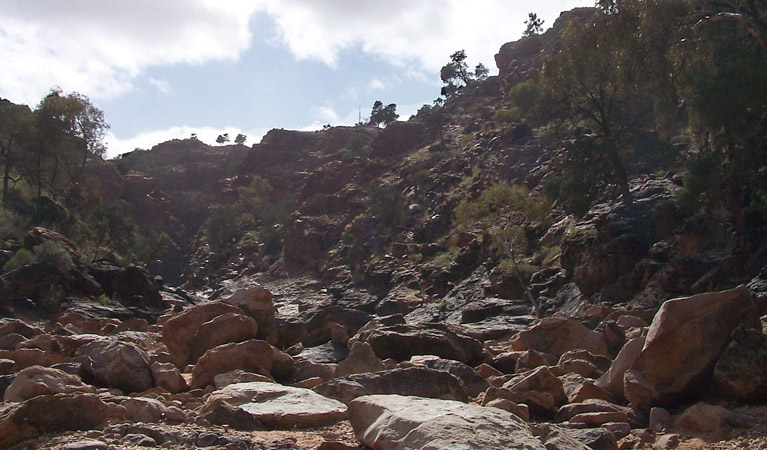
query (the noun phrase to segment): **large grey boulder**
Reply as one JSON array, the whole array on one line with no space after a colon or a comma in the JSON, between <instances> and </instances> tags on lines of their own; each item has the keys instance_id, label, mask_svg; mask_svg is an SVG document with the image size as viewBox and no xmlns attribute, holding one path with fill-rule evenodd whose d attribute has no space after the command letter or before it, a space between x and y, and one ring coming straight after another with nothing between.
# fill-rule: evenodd
<instances>
[{"instance_id":1,"label":"large grey boulder","mask_svg":"<svg viewBox=\"0 0 767 450\"><path fill-rule=\"evenodd\" d=\"M202 415L217 408L224 402L234 408L244 412L264 425L271 428L303 428L330 425L346 418L348 408L343 403L327 398L308 389L284 386L275 383L257 382L230 384L222 389L212 393L201 410Z\"/></svg>"},{"instance_id":2,"label":"large grey boulder","mask_svg":"<svg viewBox=\"0 0 767 450\"><path fill-rule=\"evenodd\" d=\"M454 401L394 395L371 395L358 398L349 404L349 418L357 438L365 445L375 450L459 449L463 450L508 449L518 449L541 450L546 448L532 435L528 426L523 420L511 413L497 408L477 406Z\"/></svg>"}]
</instances>

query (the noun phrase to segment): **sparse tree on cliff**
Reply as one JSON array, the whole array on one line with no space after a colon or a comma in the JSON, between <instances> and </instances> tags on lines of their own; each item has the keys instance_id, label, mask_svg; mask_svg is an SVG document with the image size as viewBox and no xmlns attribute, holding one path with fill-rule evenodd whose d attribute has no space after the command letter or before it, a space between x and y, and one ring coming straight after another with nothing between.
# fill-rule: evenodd
<instances>
[{"instance_id":1,"label":"sparse tree on cliff","mask_svg":"<svg viewBox=\"0 0 767 450\"><path fill-rule=\"evenodd\" d=\"M543 30L543 25L544 21L538 17L536 13L528 13L528 20L524 22L526 26L526 28L523 34L524 37L528 37L541 34Z\"/></svg>"},{"instance_id":2,"label":"sparse tree on cliff","mask_svg":"<svg viewBox=\"0 0 767 450\"><path fill-rule=\"evenodd\" d=\"M399 118L399 114L396 113L396 104L390 104L386 106L378 99L374 104L371 113L370 120L370 124L377 126L385 126L395 121Z\"/></svg>"},{"instance_id":3,"label":"sparse tree on cliff","mask_svg":"<svg viewBox=\"0 0 767 450\"><path fill-rule=\"evenodd\" d=\"M222 145L230 141L228 133L224 133L224 134L218 136L216 140L217 143Z\"/></svg>"},{"instance_id":4,"label":"sparse tree on cliff","mask_svg":"<svg viewBox=\"0 0 767 450\"><path fill-rule=\"evenodd\" d=\"M239 133L235 138L234 142L238 145L244 145L247 139L247 136L243 134Z\"/></svg>"}]
</instances>

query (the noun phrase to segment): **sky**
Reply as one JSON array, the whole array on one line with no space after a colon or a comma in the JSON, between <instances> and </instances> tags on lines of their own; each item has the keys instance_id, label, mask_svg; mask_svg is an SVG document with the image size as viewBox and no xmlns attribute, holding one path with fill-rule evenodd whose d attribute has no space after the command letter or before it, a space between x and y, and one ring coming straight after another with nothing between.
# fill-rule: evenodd
<instances>
[{"instance_id":1,"label":"sky","mask_svg":"<svg viewBox=\"0 0 767 450\"><path fill-rule=\"evenodd\" d=\"M562 10L595 4L591 0L394 0L167 0L3 0L0 9L0 97L34 107L52 87L87 95L103 112L111 127L106 139L110 158L136 148L148 149L161 142L197 134L202 141L212 144L220 133L246 134L249 144L257 143L270 128L317 130L325 124L351 125L368 116L375 100L395 104L402 120L438 97L442 83L438 72L455 50L465 50L470 68L481 62L497 74L494 57L501 45L521 37L529 11L537 13L548 29Z\"/></svg>"}]
</instances>

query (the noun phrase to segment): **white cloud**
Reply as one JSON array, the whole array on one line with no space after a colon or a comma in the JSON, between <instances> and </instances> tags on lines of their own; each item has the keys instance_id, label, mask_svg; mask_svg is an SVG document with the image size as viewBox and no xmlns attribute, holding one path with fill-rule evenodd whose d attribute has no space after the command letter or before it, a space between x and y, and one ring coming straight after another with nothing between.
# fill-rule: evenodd
<instances>
[{"instance_id":1,"label":"white cloud","mask_svg":"<svg viewBox=\"0 0 767 450\"><path fill-rule=\"evenodd\" d=\"M154 87L158 91L164 94L170 93L171 91L170 83L166 80L156 79L150 76L149 80L149 84Z\"/></svg>"},{"instance_id":2,"label":"white cloud","mask_svg":"<svg viewBox=\"0 0 767 450\"><path fill-rule=\"evenodd\" d=\"M477 0L470 2L464 0L363 2L348 0L137 0L125 1L103 0L4 0L0 16L0 54L5 70L0 71L0 96L19 102L34 104L55 84L67 91L79 91L97 100L113 98L134 89L133 80L151 67L181 63L198 64L217 59L236 59L249 47L251 38L250 21L257 13L267 13L274 20L276 42L283 43L296 58L317 61L336 67L343 51L356 48L397 65L412 79L427 73L433 76L455 50L465 49L471 65L481 61L490 68L494 67L493 55L502 43L519 37L528 12L535 11L550 25L561 9L593 4L591 0Z\"/></svg>"},{"instance_id":3,"label":"white cloud","mask_svg":"<svg viewBox=\"0 0 767 450\"><path fill-rule=\"evenodd\" d=\"M382 90L386 89L386 85L381 79L377 78L373 78L369 83L369 87L374 90Z\"/></svg>"},{"instance_id":4,"label":"white cloud","mask_svg":"<svg viewBox=\"0 0 767 450\"><path fill-rule=\"evenodd\" d=\"M550 26L560 11L574 7L594 5L592 0L556 0L544 2L537 0L480 0L469 2L462 0L448 0L437 2L413 2L409 0L391 0L387 2L360 2L352 0L294 0L289 2L273 0L268 3L267 11L274 19L277 26L279 40L284 43L297 58L320 61L333 67L337 66L340 53L346 49L358 47L367 53L382 56L392 63L406 67L412 72L412 66L433 73L445 64L454 50L465 49L472 65L481 62L491 68L495 67L494 54L503 43L520 37L528 12L537 12Z\"/></svg>"},{"instance_id":5,"label":"white cloud","mask_svg":"<svg viewBox=\"0 0 767 450\"><path fill-rule=\"evenodd\" d=\"M165 129L145 132L131 138L123 139L117 138L114 134L110 132L105 139L108 149L107 154L107 158L112 158L118 155L138 149L149 149L161 142L165 142L174 139L185 139L190 138L193 133L197 135L198 139L210 145L216 145L215 141L218 136L224 133L228 133L231 139L241 133L248 137L245 145L250 145L260 142L261 138L267 133L268 129L257 129L248 131L244 131L234 127L217 128L207 127L178 126Z\"/></svg>"},{"instance_id":6,"label":"white cloud","mask_svg":"<svg viewBox=\"0 0 767 450\"><path fill-rule=\"evenodd\" d=\"M258 7L258 2L197 0L134 0L128 1L54 0L4 0L0 18L0 56L7 70L0 71L0 96L27 103L36 103L51 86L58 85L66 91L75 90L95 98L109 98L133 90L132 80L150 66L179 63L200 63L212 59L234 59L249 46L251 35L247 22Z\"/></svg>"}]
</instances>

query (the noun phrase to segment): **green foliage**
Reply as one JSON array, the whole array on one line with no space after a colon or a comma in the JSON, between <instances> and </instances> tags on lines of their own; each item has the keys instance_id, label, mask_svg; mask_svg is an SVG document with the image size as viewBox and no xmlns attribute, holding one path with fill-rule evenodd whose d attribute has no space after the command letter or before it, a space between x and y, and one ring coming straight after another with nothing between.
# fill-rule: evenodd
<instances>
[{"instance_id":1,"label":"green foliage","mask_svg":"<svg viewBox=\"0 0 767 450\"><path fill-rule=\"evenodd\" d=\"M538 17L536 13L528 13L528 20L524 22L526 28L522 35L525 37L529 37L535 35L541 34L543 29L543 25L544 21Z\"/></svg>"},{"instance_id":2,"label":"green foliage","mask_svg":"<svg viewBox=\"0 0 767 450\"><path fill-rule=\"evenodd\" d=\"M4 264L3 269L4 272L9 272L13 270L17 269L26 265L33 264L35 261L35 256L29 249L21 248L15 252L13 256Z\"/></svg>"},{"instance_id":3,"label":"green foliage","mask_svg":"<svg viewBox=\"0 0 767 450\"><path fill-rule=\"evenodd\" d=\"M71 254L58 243L52 240L48 240L37 246L33 247L33 251L36 262L49 264L57 267L60 271L65 272L72 270L75 266Z\"/></svg>"},{"instance_id":4,"label":"green foliage","mask_svg":"<svg viewBox=\"0 0 767 450\"><path fill-rule=\"evenodd\" d=\"M61 305L65 297L65 293L62 287L55 284L50 285L45 287L40 291L37 303L38 306L42 312L50 316L59 313L61 310Z\"/></svg>"},{"instance_id":5,"label":"green foliage","mask_svg":"<svg viewBox=\"0 0 767 450\"><path fill-rule=\"evenodd\" d=\"M540 221L545 220L551 210L551 204L547 199L536 196L532 196L525 186L511 185L504 183L497 183L484 190L475 200L465 199L456 207L454 224L458 230L464 230L476 227L487 230L499 216L513 213L523 215L527 220Z\"/></svg>"},{"instance_id":6,"label":"green foliage","mask_svg":"<svg viewBox=\"0 0 767 450\"><path fill-rule=\"evenodd\" d=\"M543 98L544 94L538 84L534 79L530 79L516 84L509 90L508 97L512 104L511 110L515 110L521 119L523 117L529 120L538 120L542 114L541 112L544 102Z\"/></svg>"},{"instance_id":7,"label":"green foliage","mask_svg":"<svg viewBox=\"0 0 767 450\"><path fill-rule=\"evenodd\" d=\"M518 122L522 117L522 115L519 108L513 107L514 108L497 110L494 114L493 119L497 124L504 125Z\"/></svg>"},{"instance_id":8,"label":"green foliage","mask_svg":"<svg viewBox=\"0 0 767 450\"><path fill-rule=\"evenodd\" d=\"M457 257L459 253L459 248L456 246L451 246L446 250L435 255L435 256L432 262L433 265L438 267L445 268L449 266L454 262Z\"/></svg>"},{"instance_id":9,"label":"green foliage","mask_svg":"<svg viewBox=\"0 0 767 450\"><path fill-rule=\"evenodd\" d=\"M28 219L8 209L0 208L0 241L4 241L10 239L21 239L23 235L24 229Z\"/></svg>"},{"instance_id":10,"label":"green foliage","mask_svg":"<svg viewBox=\"0 0 767 450\"><path fill-rule=\"evenodd\" d=\"M470 72L465 61L467 56L464 50L460 50L453 53L450 57L450 62L442 67L440 73L440 77L444 84L441 90L441 95L447 98L450 98L461 93L466 88L475 84L479 81L486 79L490 71L481 63L476 66L474 72Z\"/></svg>"},{"instance_id":11,"label":"green foliage","mask_svg":"<svg viewBox=\"0 0 767 450\"><path fill-rule=\"evenodd\" d=\"M384 229L392 229L404 222L405 210L400 193L394 186L390 186L372 185L369 189L366 205L369 210L378 218L379 222Z\"/></svg>"},{"instance_id":12,"label":"green foliage","mask_svg":"<svg viewBox=\"0 0 767 450\"><path fill-rule=\"evenodd\" d=\"M399 118L399 114L396 113L396 104L391 104L384 106L380 100L376 100L373 105L370 117L370 124L377 126L385 126L395 121Z\"/></svg>"}]
</instances>

